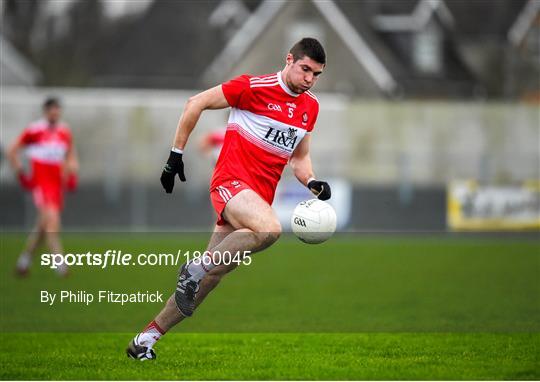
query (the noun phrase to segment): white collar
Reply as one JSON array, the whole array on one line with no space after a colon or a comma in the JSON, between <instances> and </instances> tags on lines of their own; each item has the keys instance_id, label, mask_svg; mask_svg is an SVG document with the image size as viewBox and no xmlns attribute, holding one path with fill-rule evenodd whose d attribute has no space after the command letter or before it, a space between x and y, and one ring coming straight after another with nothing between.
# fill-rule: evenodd
<instances>
[{"instance_id":1,"label":"white collar","mask_svg":"<svg viewBox=\"0 0 540 382\"><path fill-rule=\"evenodd\" d=\"M292 91L285 83L282 78L282 72L280 71L277 72L277 77L279 84L284 91L288 94L294 97L297 97L301 94L298 94Z\"/></svg>"}]
</instances>

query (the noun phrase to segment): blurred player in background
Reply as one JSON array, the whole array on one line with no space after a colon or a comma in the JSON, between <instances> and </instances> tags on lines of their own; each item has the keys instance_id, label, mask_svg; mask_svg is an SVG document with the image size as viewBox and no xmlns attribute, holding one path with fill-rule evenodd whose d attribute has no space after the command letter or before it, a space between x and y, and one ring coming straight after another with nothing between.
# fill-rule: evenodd
<instances>
[{"instance_id":1,"label":"blurred player in background","mask_svg":"<svg viewBox=\"0 0 540 382\"><path fill-rule=\"evenodd\" d=\"M199 141L198 148L201 153L206 157L210 158L212 166L215 166L219 158L219 156L225 140L226 129L217 129L203 135Z\"/></svg>"},{"instance_id":2,"label":"blurred player in background","mask_svg":"<svg viewBox=\"0 0 540 382\"><path fill-rule=\"evenodd\" d=\"M7 155L11 165L16 174L22 188L32 193L33 201L38 211L37 221L34 231L29 235L26 245L17 262L16 271L21 277L28 273L35 250L44 241L48 246L51 252L55 254L62 254L63 250L59 234L61 227L61 211L63 207L63 194L64 188L73 192L77 187L78 179L77 175L79 166L72 135L68 126L60 120L62 110L59 100L55 98L47 98L43 105L43 118L29 124L22 133L9 148ZM24 150L30 161L31 172L26 174L18 153ZM68 273L68 267L64 264L57 268L58 274L65 277Z\"/></svg>"},{"instance_id":3,"label":"blurred player in background","mask_svg":"<svg viewBox=\"0 0 540 382\"><path fill-rule=\"evenodd\" d=\"M309 152L310 136L315 124L319 109L318 99L308 90L316 83L326 64L326 57L323 47L316 39L306 38L295 44L287 55L284 69L276 73L260 76L242 75L190 98L179 121L170 155L161 177L161 183L167 193L172 193L175 178L177 174L181 181L186 181L182 156L189 137L203 110L231 108L225 139L210 185L210 198L218 216L217 222L202 261L190 261L182 266L175 293L170 297L162 311L130 343L127 350L128 356L142 360L155 358L153 347L156 341L167 331L186 317L191 316L195 308L218 283L225 274L233 270L239 263L224 258L226 253L255 253L272 245L280 236L281 228L278 218L271 206L276 188L285 165L289 162L297 179L322 200L329 199L331 195L329 183L316 180L313 171Z\"/></svg>"},{"instance_id":4,"label":"blurred player in background","mask_svg":"<svg viewBox=\"0 0 540 382\"><path fill-rule=\"evenodd\" d=\"M218 130L212 131L206 134L200 139L199 144L199 149L202 154L206 156L211 158L213 166L217 163L221 150L225 140L226 130L224 129L220 129Z\"/></svg>"}]
</instances>

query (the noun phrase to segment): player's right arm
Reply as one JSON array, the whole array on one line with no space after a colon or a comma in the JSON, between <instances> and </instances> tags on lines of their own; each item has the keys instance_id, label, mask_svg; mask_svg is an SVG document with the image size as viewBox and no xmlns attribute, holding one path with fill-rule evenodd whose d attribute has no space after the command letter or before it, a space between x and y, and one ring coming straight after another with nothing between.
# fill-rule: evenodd
<instances>
[{"instance_id":1,"label":"player's right arm","mask_svg":"<svg viewBox=\"0 0 540 382\"><path fill-rule=\"evenodd\" d=\"M163 170L160 180L162 185L167 193L172 193L174 186L174 179L177 173L181 181L186 181L184 173L184 166L182 158L184 149L190 135L204 110L224 109L230 106L223 92L221 84L189 98L186 104L177 126L172 149L168 160Z\"/></svg>"},{"instance_id":2,"label":"player's right arm","mask_svg":"<svg viewBox=\"0 0 540 382\"><path fill-rule=\"evenodd\" d=\"M7 152L7 157L11 166L15 173L21 173L23 170L22 164L19 157L19 151L23 146L23 145L20 139L18 139L10 145Z\"/></svg>"},{"instance_id":3,"label":"player's right arm","mask_svg":"<svg viewBox=\"0 0 540 382\"><path fill-rule=\"evenodd\" d=\"M229 107L227 100L220 85L214 87L189 98L186 104L183 112L178 123L174 140L173 147L183 150L191 133L204 110L208 110L223 109Z\"/></svg>"},{"instance_id":4,"label":"player's right arm","mask_svg":"<svg viewBox=\"0 0 540 382\"><path fill-rule=\"evenodd\" d=\"M22 164L19 157L19 152L26 144L25 140L29 139L28 138L28 134L25 132L9 146L7 153L7 157L12 168L16 174L19 182L21 186L25 189L29 190L33 188L33 184L32 179L25 174L23 168Z\"/></svg>"},{"instance_id":5,"label":"player's right arm","mask_svg":"<svg viewBox=\"0 0 540 382\"><path fill-rule=\"evenodd\" d=\"M78 181L79 163L77 151L75 146L73 142L71 142L67 152L65 162L65 167L67 174L66 185L67 191L75 191L78 187Z\"/></svg>"}]
</instances>

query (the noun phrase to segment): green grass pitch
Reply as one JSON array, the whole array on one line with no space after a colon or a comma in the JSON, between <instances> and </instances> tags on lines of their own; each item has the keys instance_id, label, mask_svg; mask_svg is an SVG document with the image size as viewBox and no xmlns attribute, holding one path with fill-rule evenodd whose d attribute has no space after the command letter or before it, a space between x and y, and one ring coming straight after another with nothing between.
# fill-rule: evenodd
<instances>
[{"instance_id":1,"label":"green grass pitch","mask_svg":"<svg viewBox=\"0 0 540 382\"><path fill-rule=\"evenodd\" d=\"M104 289L130 293L139 290L159 290L166 296L174 290L176 266L144 267L114 267L103 270L86 266L72 268L71 278L61 279L36 261L29 278L17 280L12 273L14 263L24 239L24 235L3 233L0 248L1 335L0 360L0 379L152 379L292 379L480 379L540 379L540 243L536 238L512 239L467 237L393 236L338 235L325 245L309 246L286 236L266 252L254 256L252 265L242 267L227 277L195 314L164 337L155 347L159 359L153 362L136 362L127 358L124 350L132 335L143 327L160 308L161 304L133 304L121 306L104 303L87 306L76 304L45 305L39 302L39 291L82 290L93 292ZM171 252L200 249L204 242L197 235L157 234L87 234L64 234L65 247L68 252L101 252L110 248L132 253Z\"/></svg>"}]
</instances>

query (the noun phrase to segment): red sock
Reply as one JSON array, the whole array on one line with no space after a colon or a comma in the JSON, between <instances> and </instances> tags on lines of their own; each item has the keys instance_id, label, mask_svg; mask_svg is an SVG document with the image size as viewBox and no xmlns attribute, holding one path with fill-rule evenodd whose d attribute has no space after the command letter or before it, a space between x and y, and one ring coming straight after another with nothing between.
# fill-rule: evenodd
<instances>
[{"instance_id":1,"label":"red sock","mask_svg":"<svg viewBox=\"0 0 540 382\"><path fill-rule=\"evenodd\" d=\"M144 346L151 347L159 340L161 336L165 334L165 331L153 320L148 324L138 336L137 340L139 344Z\"/></svg>"},{"instance_id":2,"label":"red sock","mask_svg":"<svg viewBox=\"0 0 540 382\"><path fill-rule=\"evenodd\" d=\"M142 333L150 331L153 329L157 330L159 332L160 336L165 334L165 331L157 324L155 320L153 320L143 329Z\"/></svg>"}]
</instances>

